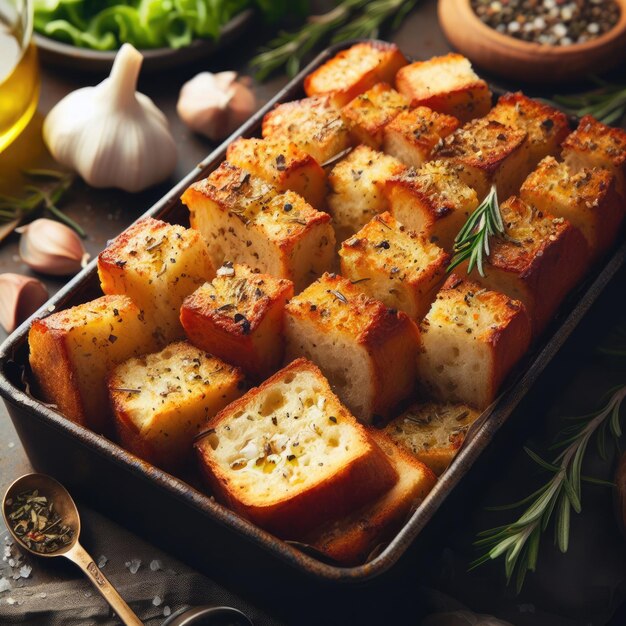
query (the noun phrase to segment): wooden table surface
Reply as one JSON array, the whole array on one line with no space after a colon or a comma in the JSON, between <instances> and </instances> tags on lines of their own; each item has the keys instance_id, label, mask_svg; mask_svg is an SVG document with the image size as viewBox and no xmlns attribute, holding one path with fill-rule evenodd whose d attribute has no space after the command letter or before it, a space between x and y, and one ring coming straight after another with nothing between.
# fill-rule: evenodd
<instances>
[{"instance_id":1,"label":"wooden table surface","mask_svg":"<svg viewBox=\"0 0 626 626\"><path fill-rule=\"evenodd\" d=\"M466 530L436 548L440 553L435 565L441 569L426 577L426 583L461 598L472 609L496 613L517 624L600 624L623 599L626 576L619 564L624 555L623 545L607 512L606 498L600 498L601 515L592 516L592 533L601 528L606 545L601 551L603 566L593 559L594 566L575 549L577 561L570 554L565 558L552 555L530 590L519 598L503 587L500 562L472 576L464 574L468 557L475 556L470 545L472 537ZM78 182L62 204L64 210L81 224L88 233L86 246L91 255L96 255L108 241L147 209L212 150L214 145L186 129L176 115L175 106L181 84L199 71L237 69L245 73L245 63L265 34L254 31L242 42L194 66L140 78L140 90L149 95L168 117L179 149L178 165L170 181L143 193L131 195L110 190L94 190ZM99 78L43 66L40 104L36 116L18 141L0 156L0 191L18 194L22 180L20 172L24 167L54 166L40 138L43 117L60 98L76 88L96 83ZM439 29L436 18L436 2L422 2L391 38L409 55L423 59L446 52L450 49ZM29 471L29 463L4 408L0 404L0 492L17 476ZM30 273L17 256L18 237L14 235L0 244L0 272ZM520 474L515 467L522 456L517 448L506 465L494 471L494 485L485 486L485 497L493 492L508 493L504 478ZM557 593L557 584L550 582L549 576L562 576L564 563L572 569L580 567L581 584ZM262 85L254 85L260 107L288 80L282 74ZM604 584L613 589L614 594L610 601L599 601L589 590L583 575L584 569L595 586L605 576ZM47 577L46 566L35 562L33 580ZM62 286L63 280L43 278L52 293ZM526 494L523 481L517 476L519 490L512 493L510 500ZM459 543L460 536L465 543L462 558L449 547ZM450 579L446 568L455 570L454 583L444 584L440 581ZM475 502L477 511L492 500ZM493 520L482 517L480 524L491 524ZM0 620L2 624L2 599L0 595ZM0 328L0 342L6 336ZM586 589L589 599L582 602ZM555 590L552 598L549 591L553 585ZM0 538L4 530L0 522ZM111 530L113 540L117 531Z\"/></svg>"}]
</instances>

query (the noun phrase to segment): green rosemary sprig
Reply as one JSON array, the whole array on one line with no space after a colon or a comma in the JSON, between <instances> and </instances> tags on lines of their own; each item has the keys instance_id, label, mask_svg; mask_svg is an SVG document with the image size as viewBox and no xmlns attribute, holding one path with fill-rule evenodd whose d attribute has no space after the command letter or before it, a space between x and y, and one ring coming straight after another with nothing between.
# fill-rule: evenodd
<instances>
[{"instance_id":1,"label":"green rosemary sprig","mask_svg":"<svg viewBox=\"0 0 626 626\"><path fill-rule=\"evenodd\" d=\"M578 94L553 96L553 101L566 109L568 113L581 117L588 114L607 125L620 121L626 113L626 83L611 83L595 77L590 78L599 86L595 89Z\"/></svg>"},{"instance_id":2,"label":"green rosemary sprig","mask_svg":"<svg viewBox=\"0 0 626 626\"><path fill-rule=\"evenodd\" d=\"M74 174L45 169L30 169L23 172L30 179L51 181L45 188L30 184L24 187L26 195L21 198L0 194L0 222L20 222L29 217L42 207L54 217L76 231L82 237L87 236L82 227L57 207L58 203L72 185L75 179Z\"/></svg>"},{"instance_id":3,"label":"green rosemary sprig","mask_svg":"<svg viewBox=\"0 0 626 626\"><path fill-rule=\"evenodd\" d=\"M489 238L493 236L502 236L506 234L498 203L496 186L492 186L489 193L477 208L469 217L465 224L459 232L455 239L453 249L453 257L447 269L448 273L469 258L467 273L470 274L475 265L480 275L484 277L483 262L490 255Z\"/></svg>"},{"instance_id":4,"label":"green rosemary sprig","mask_svg":"<svg viewBox=\"0 0 626 626\"><path fill-rule=\"evenodd\" d=\"M261 81L280 68L285 67L288 75L292 77L298 72L304 59L315 49L329 40L335 43L355 38L376 37L382 24L393 18L392 28L397 28L404 18L415 5L418 0L343 0L327 13L310 16L299 30L292 32L281 32L273 39L251 60L250 65L256 72L256 78Z\"/></svg>"},{"instance_id":5,"label":"green rosemary sprig","mask_svg":"<svg viewBox=\"0 0 626 626\"><path fill-rule=\"evenodd\" d=\"M612 391L607 404L596 413L584 417L574 418L576 422L563 431L564 438L551 448L564 448L551 462L547 462L529 449L524 448L534 461L554 475L547 483L523 500L496 509L510 509L528 505L525 511L515 522L479 533L479 538L474 544L488 551L472 564L472 568L502 556L505 558L505 571L508 583L515 576L517 591L521 590L527 571L535 571L542 535L554 517L555 543L563 553L568 550L571 511L580 513L582 500L581 487L582 481L598 484L611 484L600 480L584 477L582 473L582 462L592 435L597 434L598 447L602 456L606 457L606 438L609 433L617 439L621 436L620 409L626 395L626 384Z\"/></svg>"}]
</instances>

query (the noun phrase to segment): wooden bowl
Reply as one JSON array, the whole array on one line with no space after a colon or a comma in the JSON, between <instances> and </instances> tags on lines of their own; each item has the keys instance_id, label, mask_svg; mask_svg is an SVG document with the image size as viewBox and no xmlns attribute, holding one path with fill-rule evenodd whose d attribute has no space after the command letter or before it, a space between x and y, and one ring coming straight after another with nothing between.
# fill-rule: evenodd
<instances>
[{"instance_id":1,"label":"wooden bowl","mask_svg":"<svg viewBox=\"0 0 626 626\"><path fill-rule=\"evenodd\" d=\"M552 83L579 80L587 74L607 72L626 60L626 0L615 0L620 8L620 16L617 23L611 30L592 40L569 46L557 46L527 42L500 33L482 22L474 12L468 0L439 0L438 13L441 27L452 46L478 66L491 73L507 79L535 83Z\"/></svg>"}]
</instances>

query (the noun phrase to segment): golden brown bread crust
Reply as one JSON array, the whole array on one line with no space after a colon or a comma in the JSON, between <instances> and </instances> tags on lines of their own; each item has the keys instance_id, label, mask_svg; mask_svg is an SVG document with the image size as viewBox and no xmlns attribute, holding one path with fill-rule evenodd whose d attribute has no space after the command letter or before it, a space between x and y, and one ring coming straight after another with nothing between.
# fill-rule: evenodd
<instances>
[{"instance_id":1,"label":"golden brown bread crust","mask_svg":"<svg viewBox=\"0 0 626 626\"><path fill-rule=\"evenodd\" d=\"M385 426L384 431L393 441L429 467L438 476L444 472L453 460L463 443L470 427L482 413L467 405L428 401L415 403Z\"/></svg>"},{"instance_id":2,"label":"golden brown bread crust","mask_svg":"<svg viewBox=\"0 0 626 626\"><path fill-rule=\"evenodd\" d=\"M436 111L454 116L464 122L486 115L491 107L491 93L487 84L474 73L468 60L461 55L454 53L449 54L424 61L415 62L400 69L396 77L396 87L402 93L411 98L411 106L426 106Z\"/></svg>"},{"instance_id":3,"label":"golden brown bread crust","mask_svg":"<svg viewBox=\"0 0 626 626\"><path fill-rule=\"evenodd\" d=\"M339 335L363 348L367 356L371 380L367 395L373 401L368 415L357 415L362 419L369 421L373 415L387 416L400 401L412 393L415 379L415 355L419 349L420 341L418 326L403 312L387 308L383 303L368 297L347 279L339 275L326 273L286 305L287 315L295 319L308 321L321 334L326 334L330 337ZM294 336L289 343L293 351L296 347ZM336 354L334 358L337 362L342 355ZM299 356L303 352L294 352Z\"/></svg>"},{"instance_id":4,"label":"golden brown bread crust","mask_svg":"<svg viewBox=\"0 0 626 626\"><path fill-rule=\"evenodd\" d=\"M339 108L334 104L329 96L317 96L280 104L264 116L262 124L262 138L272 138L289 140L308 153L319 163L323 164L328 160L349 147L353 144L353 140L340 114Z\"/></svg>"},{"instance_id":5,"label":"golden brown bread crust","mask_svg":"<svg viewBox=\"0 0 626 626\"><path fill-rule=\"evenodd\" d=\"M396 444L381 431L370 427L369 434L390 459L400 477L396 485L380 497L377 501L349 514L347 517L321 527L308 536L306 542L336 561L343 565L356 565L364 562L376 547L391 539L436 483L437 479L433 472L424 464Z\"/></svg>"},{"instance_id":6,"label":"golden brown bread crust","mask_svg":"<svg viewBox=\"0 0 626 626\"><path fill-rule=\"evenodd\" d=\"M285 303L294 295L293 283L289 280L275 278L269 275L253 273L246 266L236 265L232 268L232 275L219 276L186 298L181 309L181 322L188 338L193 344L206 351L243 368L248 374L258 379L268 376L278 368L282 361L284 349L283 327Z\"/></svg>"},{"instance_id":7,"label":"golden brown bread crust","mask_svg":"<svg viewBox=\"0 0 626 626\"><path fill-rule=\"evenodd\" d=\"M422 321L421 330L425 349L418 359L418 374L420 381L434 398L444 401L463 402L481 410L487 407L495 398L501 384L517 361L522 357L530 345L531 324L524 304L499 292L486 289L477 281L472 280L459 273L450 276L441 289L427 317ZM458 362L455 389L443 384L446 375L445 368ZM446 338L453 338L456 345L456 355L453 360L448 354ZM483 370L480 375L466 365L472 359L479 359ZM459 371L464 373L463 385L469 389L475 387L471 394L459 391Z\"/></svg>"},{"instance_id":8,"label":"golden brown bread crust","mask_svg":"<svg viewBox=\"0 0 626 626\"><path fill-rule=\"evenodd\" d=\"M600 168L583 169L575 173L564 163L559 163L552 157L546 157L528 177L522 186L520 193L522 200L542 212L565 218L583 233L588 243L594 258L598 258L612 246L619 234L624 217L626 206L617 192L615 176L608 170Z\"/></svg>"},{"instance_id":9,"label":"golden brown bread crust","mask_svg":"<svg viewBox=\"0 0 626 626\"><path fill-rule=\"evenodd\" d=\"M562 158L575 169L582 167L604 167L613 173L617 180L617 189L623 200L626 200L626 130L602 124L590 115L585 115L581 119L576 130L569 135L562 144Z\"/></svg>"},{"instance_id":10,"label":"golden brown bread crust","mask_svg":"<svg viewBox=\"0 0 626 626\"><path fill-rule=\"evenodd\" d=\"M388 83L378 83L373 87L357 97L341 109L341 114L348 127L358 143L362 143L376 149L380 149L384 137L383 133L386 126L399 114L409 108L409 102L407 98L393 89Z\"/></svg>"},{"instance_id":11,"label":"golden brown bread crust","mask_svg":"<svg viewBox=\"0 0 626 626\"><path fill-rule=\"evenodd\" d=\"M385 191L393 217L410 229L427 237L446 251L450 251L456 236L468 217L479 204L478 196L475 190L463 181L463 165L445 159L426 163L417 171L412 168L386 181Z\"/></svg>"},{"instance_id":12,"label":"golden brown bread crust","mask_svg":"<svg viewBox=\"0 0 626 626\"><path fill-rule=\"evenodd\" d=\"M418 167L425 161L429 159L432 151L441 139L447 136L456 130L460 124L459 120L452 116L437 112L427 107L419 106L414 109L402 112L384 127L384 151L395 156L409 166Z\"/></svg>"},{"instance_id":13,"label":"golden brown bread crust","mask_svg":"<svg viewBox=\"0 0 626 626\"><path fill-rule=\"evenodd\" d=\"M169 345L162 351L126 361L114 369L107 378L107 386L118 441L125 449L153 465L171 471L188 470L193 461L192 441L207 419L243 393L244 374L239 369L193 347L186 342L177 342Z\"/></svg>"},{"instance_id":14,"label":"golden brown bread crust","mask_svg":"<svg viewBox=\"0 0 626 626\"><path fill-rule=\"evenodd\" d=\"M425 237L407 229L385 211L374 218L354 236L343 242L340 250L341 272L365 293L390 307L402 310L413 319L421 318L427 312L438 288L443 281L450 256L432 243Z\"/></svg>"},{"instance_id":15,"label":"golden brown bread crust","mask_svg":"<svg viewBox=\"0 0 626 626\"><path fill-rule=\"evenodd\" d=\"M201 234L195 230L147 217L139 220L115 238L98 257L98 273L103 292L107 294L121 294L129 296L143 312L161 346L181 338L183 334L178 317L183 299L216 273Z\"/></svg>"},{"instance_id":16,"label":"golden brown bread crust","mask_svg":"<svg viewBox=\"0 0 626 626\"><path fill-rule=\"evenodd\" d=\"M34 320L29 331L30 364L43 400L47 402L56 404L60 412L73 421L82 425L87 425L87 417L78 386L74 382L73 369L69 356L62 328L58 327L54 319L49 321L45 318Z\"/></svg>"},{"instance_id":17,"label":"golden brown bread crust","mask_svg":"<svg viewBox=\"0 0 626 626\"><path fill-rule=\"evenodd\" d=\"M108 295L34 321L29 332L30 364L43 400L55 405L61 413L71 420L99 433L108 433L111 426L105 379L106 369L131 356L154 349L155 343L138 307L126 296ZM122 328L128 324L132 327L127 334ZM100 386L96 378L99 371L102 377Z\"/></svg>"},{"instance_id":18,"label":"golden brown bread crust","mask_svg":"<svg viewBox=\"0 0 626 626\"><path fill-rule=\"evenodd\" d=\"M277 498L272 502L258 505L247 497L246 493L236 492L230 483L228 474L215 461L210 452L211 445L203 437L196 442L195 448L199 458L201 471L217 498L231 508L260 526L282 538L291 539L301 539L314 528L325 522L342 516L370 501L390 488L398 479L398 475L384 453L369 437L367 432L335 398L339 407L337 419L341 421L350 421L367 453L339 468L337 472L302 491L295 497ZM275 382L289 378L290 373L305 369L317 376L325 395L334 397L320 370L307 359L297 359L224 409L208 422L207 429L214 429L238 412L244 410L250 401L263 390L271 389Z\"/></svg>"},{"instance_id":19,"label":"golden brown bread crust","mask_svg":"<svg viewBox=\"0 0 626 626\"><path fill-rule=\"evenodd\" d=\"M392 83L399 69L408 63L406 59L395 44L383 42L363 42L341 51L305 78L304 89L307 96L330 94L337 106L343 106L368 89L380 82Z\"/></svg>"},{"instance_id":20,"label":"golden brown bread crust","mask_svg":"<svg viewBox=\"0 0 626 626\"><path fill-rule=\"evenodd\" d=\"M227 151L227 161L264 179L281 191L291 190L301 195L314 207L321 210L324 208L325 185L325 172L318 162L309 154L293 143L280 139L239 138L229 145Z\"/></svg>"},{"instance_id":21,"label":"golden brown bread crust","mask_svg":"<svg viewBox=\"0 0 626 626\"><path fill-rule=\"evenodd\" d=\"M472 275L474 279L490 288L502 291L511 297L521 300L525 305L533 322L534 333L541 332L553 316L565 296L580 280L588 269L590 253L588 245L581 232L564 219L551 216L534 210L517 197L512 197L501 205L501 213L510 239L495 239L491 245L491 253L485 265L485 277L480 277L475 269Z\"/></svg>"},{"instance_id":22,"label":"golden brown bread crust","mask_svg":"<svg viewBox=\"0 0 626 626\"><path fill-rule=\"evenodd\" d=\"M193 184L183 193L182 200L189 208L192 227L198 229L207 241L209 251L217 268L225 261L244 262L255 270L292 280L299 291L332 265L334 246L334 233L328 213L315 210L300 196L292 191L280 192L263 180L227 162L223 162L208 178Z\"/></svg>"},{"instance_id":23,"label":"golden brown bread crust","mask_svg":"<svg viewBox=\"0 0 626 626\"><path fill-rule=\"evenodd\" d=\"M529 145L530 167L534 167L544 157L557 154L561 144L570 132L568 117L561 111L551 106L528 97L520 92L508 93L500 97L496 106L486 115L487 119L495 120L505 125L527 132Z\"/></svg>"}]
</instances>

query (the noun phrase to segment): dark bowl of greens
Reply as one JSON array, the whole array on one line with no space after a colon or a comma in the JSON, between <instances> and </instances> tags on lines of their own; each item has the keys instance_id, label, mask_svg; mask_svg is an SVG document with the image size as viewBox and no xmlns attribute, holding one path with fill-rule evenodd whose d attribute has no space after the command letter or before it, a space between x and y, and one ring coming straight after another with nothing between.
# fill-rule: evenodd
<instances>
[{"instance_id":1,"label":"dark bowl of greens","mask_svg":"<svg viewBox=\"0 0 626 626\"><path fill-rule=\"evenodd\" d=\"M257 1L251 0L34 0L35 41L43 61L62 67L95 72L108 72L119 47L124 43L129 42L143 53L145 71L161 70L197 61L241 36L252 20Z\"/></svg>"}]
</instances>

